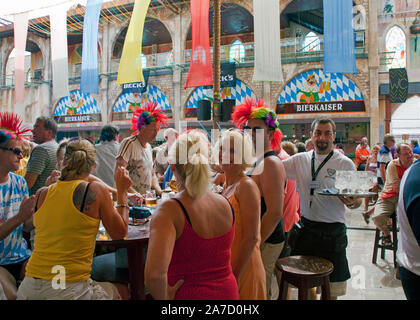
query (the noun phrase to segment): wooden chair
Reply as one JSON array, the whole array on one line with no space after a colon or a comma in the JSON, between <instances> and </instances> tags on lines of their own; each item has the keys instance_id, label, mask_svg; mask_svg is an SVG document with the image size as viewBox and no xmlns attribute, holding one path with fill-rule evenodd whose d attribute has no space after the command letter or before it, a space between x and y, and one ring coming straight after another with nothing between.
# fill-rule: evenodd
<instances>
[{"instance_id":1,"label":"wooden chair","mask_svg":"<svg viewBox=\"0 0 420 320\"><path fill-rule=\"evenodd\" d=\"M291 256L278 259L276 263L276 270L282 273L279 285L279 295L278 300L286 300L288 284L292 284L298 288L298 300L307 300L308 289L320 286L322 290L321 299L324 300L331 300L329 275L332 273L334 268L332 263L325 259L319 257L305 256Z\"/></svg>"},{"instance_id":2,"label":"wooden chair","mask_svg":"<svg viewBox=\"0 0 420 320\"><path fill-rule=\"evenodd\" d=\"M381 241L382 241L381 231L377 228L376 230L374 244L372 260L372 264L376 264L377 258L378 250L381 249L381 259L385 259L385 250L389 250L393 251L393 255L394 267L397 268L396 254L398 245L397 244L397 231L398 233L397 222L396 213L393 213L391 217L392 223L392 227L391 225L390 229L392 236L392 245L382 245Z\"/></svg>"}]
</instances>

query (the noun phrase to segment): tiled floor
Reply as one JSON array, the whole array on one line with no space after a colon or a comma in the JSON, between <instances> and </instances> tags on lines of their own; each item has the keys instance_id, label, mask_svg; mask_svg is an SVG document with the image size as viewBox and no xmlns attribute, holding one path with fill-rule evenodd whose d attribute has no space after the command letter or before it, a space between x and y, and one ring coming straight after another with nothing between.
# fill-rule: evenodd
<instances>
[{"instance_id":1,"label":"tiled floor","mask_svg":"<svg viewBox=\"0 0 420 320\"><path fill-rule=\"evenodd\" d=\"M347 256L351 273L351 277L347 282L347 295L339 297L339 300L406 300L400 281L395 278L396 269L394 269L393 258L392 252L387 250L383 261L378 253L377 265L371 263L372 258L375 229L373 222L367 225L363 219L361 213L363 210L362 205L359 209L345 211L348 230L347 233L349 243L347 249ZM274 297L277 298L278 292L278 285L273 281L273 287ZM297 300L297 290L292 288L292 298Z\"/></svg>"}]
</instances>

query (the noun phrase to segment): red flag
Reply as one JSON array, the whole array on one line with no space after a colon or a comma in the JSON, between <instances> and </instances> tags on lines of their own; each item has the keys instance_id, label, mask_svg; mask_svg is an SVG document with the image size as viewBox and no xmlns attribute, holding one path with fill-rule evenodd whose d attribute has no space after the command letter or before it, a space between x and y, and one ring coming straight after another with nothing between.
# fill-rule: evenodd
<instances>
[{"instance_id":1,"label":"red flag","mask_svg":"<svg viewBox=\"0 0 420 320\"><path fill-rule=\"evenodd\" d=\"M185 87L185 88L203 86L213 85L213 71L210 51L209 28L209 0L191 0L191 12L192 34L192 48L190 65Z\"/></svg>"}]
</instances>

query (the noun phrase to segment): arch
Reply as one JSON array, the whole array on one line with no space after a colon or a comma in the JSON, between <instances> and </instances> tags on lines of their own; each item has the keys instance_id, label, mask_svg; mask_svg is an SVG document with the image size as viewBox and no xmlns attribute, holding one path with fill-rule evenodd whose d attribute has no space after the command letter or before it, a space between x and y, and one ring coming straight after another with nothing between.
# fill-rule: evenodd
<instances>
[{"instance_id":1,"label":"arch","mask_svg":"<svg viewBox=\"0 0 420 320\"><path fill-rule=\"evenodd\" d=\"M232 43L229 50L229 61L232 62L243 62L243 61L245 57L245 48L241 40L237 39L232 42Z\"/></svg>"},{"instance_id":2,"label":"arch","mask_svg":"<svg viewBox=\"0 0 420 320\"><path fill-rule=\"evenodd\" d=\"M171 43L171 47L173 47L173 41L171 32L170 32L166 22L153 17L148 14L145 22L143 34L142 44L143 48L149 46L156 44L162 44ZM120 29L116 34L112 42L112 50L111 54L113 59L120 57L124 43L125 38L128 28L128 22L126 22ZM168 40L168 42L155 43L157 38L160 41Z\"/></svg>"},{"instance_id":3,"label":"arch","mask_svg":"<svg viewBox=\"0 0 420 320\"><path fill-rule=\"evenodd\" d=\"M393 25L386 33L385 36L385 40L386 60L387 70L394 68L405 68L407 64L407 37L403 29L397 25Z\"/></svg>"},{"instance_id":4,"label":"arch","mask_svg":"<svg viewBox=\"0 0 420 320\"><path fill-rule=\"evenodd\" d=\"M221 88L221 100L226 99L233 99L236 101L235 106L244 102L246 98L252 98L256 99L257 97L251 88L250 89L246 83L236 78L236 86L227 88ZM184 114L186 118L190 113L194 114L193 109L196 109L198 101L203 99L208 100L213 96L213 88L208 89L201 86L191 92L184 106Z\"/></svg>"},{"instance_id":5,"label":"arch","mask_svg":"<svg viewBox=\"0 0 420 320\"><path fill-rule=\"evenodd\" d=\"M249 5L247 5L242 1L229 1L222 3L221 14L221 27L222 37L225 36L234 35L240 33L246 33L253 32L253 18L252 11L249 10ZM187 30L183 35L184 50L187 49L187 42L192 41L192 29L191 20L189 17L188 26L185 30ZM209 35L211 39L213 36L213 8L211 7L209 11Z\"/></svg>"},{"instance_id":6,"label":"arch","mask_svg":"<svg viewBox=\"0 0 420 320\"><path fill-rule=\"evenodd\" d=\"M314 109L314 113L320 112L349 112L353 108L355 112L365 112L364 95L355 82L342 73L324 73L322 69L312 69L303 72L292 78L282 89L276 103L282 107L277 112L282 114L295 113L299 113L297 109L293 111L294 105L303 104L318 104L320 107L322 103L333 102L342 102L343 107L342 111L338 110L333 110L324 108ZM344 105L349 106L344 109Z\"/></svg>"},{"instance_id":7,"label":"arch","mask_svg":"<svg viewBox=\"0 0 420 320\"><path fill-rule=\"evenodd\" d=\"M44 69L46 62L44 61L45 57L39 44L31 39L27 38L25 52L30 53L25 55L25 81L28 82L32 80L32 76L28 71L39 69ZM7 56L6 54L3 75L5 75L5 84L8 85L13 83L13 79L6 77L13 74L15 69L15 65L10 63L10 56L14 49L14 45L7 45L6 49ZM29 61L27 58L29 55Z\"/></svg>"},{"instance_id":8,"label":"arch","mask_svg":"<svg viewBox=\"0 0 420 320\"><path fill-rule=\"evenodd\" d=\"M306 52L319 51L321 50L320 41L319 37L318 36L315 32L311 31L309 32L308 32L304 38L302 46L302 51Z\"/></svg>"},{"instance_id":9,"label":"arch","mask_svg":"<svg viewBox=\"0 0 420 320\"><path fill-rule=\"evenodd\" d=\"M131 118L131 112L132 112L141 105L149 101L157 102L161 109L163 109L170 119L172 116L172 107L166 95L162 91L161 89L154 85L148 84L145 92L137 94L129 93L121 93L116 99L112 108L112 114L111 118L114 120L124 120L128 118L124 117L114 117L114 113L126 114L130 114L129 118Z\"/></svg>"},{"instance_id":10,"label":"arch","mask_svg":"<svg viewBox=\"0 0 420 320\"><path fill-rule=\"evenodd\" d=\"M57 117L71 115L80 115L97 114L101 114L101 111L95 98L91 94L87 93L82 93L79 89L75 89L70 91L69 96L63 97L58 101L54 109L53 117Z\"/></svg>"}]
</instances>

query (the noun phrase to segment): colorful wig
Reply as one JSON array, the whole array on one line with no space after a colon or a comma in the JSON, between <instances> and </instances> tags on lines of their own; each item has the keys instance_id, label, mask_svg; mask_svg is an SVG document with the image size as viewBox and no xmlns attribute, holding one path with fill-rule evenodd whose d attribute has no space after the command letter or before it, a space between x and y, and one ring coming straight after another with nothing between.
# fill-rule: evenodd
<instances>
[{"instance_id":1,"label":"colorful wig","mask_svg":"<svg viewBox=\"0 0 420 320\"><path fill-rule=\"evenodd\" d=\"M31 128L22 126L22 121L17 114L6 112L0 112L0 144L5 143L11 139L25 140L29 140L31 136Z\"/></svg>"},{"instance_id":2,"label":"colorful wig","mask_svg":"<svg viewBox=\"0 0 420 320\"><path fill-rule=\"evenodd\" d=\"M157 110L158 104L157 102L148 102L144 107L140 107L135 110L131 119L132 126L130 127L133 131L131 135L139 134L138 133L143 125L147 125L153 122L157 122L166 126L168 123L168 119L165 113L158 109Z\"/></svg>"},{"instance_id":3,"label":"colorful wig","mask_svg":"<svg viewBox=\"0 0 420 320\"><path fill-rule=\"evenodd\" d=\"M265 105L263 100L246 99L244 103L240 105L235 106L234 111L232 114L232 119L236 127L242 129L247 121L250 119L255 119L262 120L267 126L270 130L274 130L274 134L273 138L271 142L271 146L273 150L279 150L281 141L283 139L283 135L280 129L279 124L276 118L276 114L272 111Z\"/></svg>"}]
</instances>

